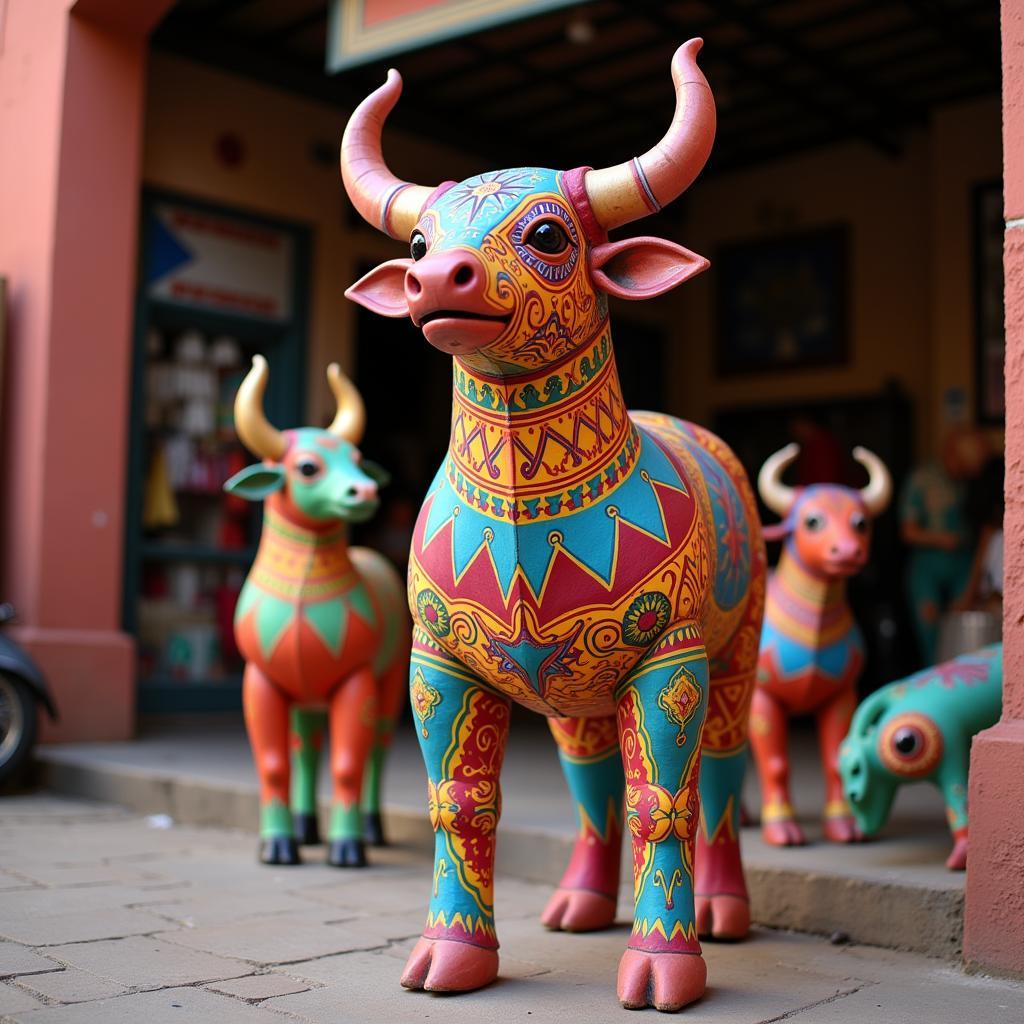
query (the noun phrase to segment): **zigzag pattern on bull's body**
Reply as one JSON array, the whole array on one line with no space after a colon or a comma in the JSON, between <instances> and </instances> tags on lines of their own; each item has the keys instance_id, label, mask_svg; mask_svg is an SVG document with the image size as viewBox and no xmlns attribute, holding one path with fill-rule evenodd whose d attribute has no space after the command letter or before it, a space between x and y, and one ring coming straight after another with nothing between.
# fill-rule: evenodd
<instances>
[{"instance_id":1,"label":"zigzag pattern on bull's body","mask_svg":"<svg viewBox=\"0 0 1024 1024\"><path fill-rule=\"evenodd\" d=\"M861 671L864 657L864 638L851 614L842 582L826 588L812 578L792 557L784 555L769 581L761 646L759 680L791 689L793 701L805 710L824 700L836 689L853 684Z\"/></svg>"}]
</instances>

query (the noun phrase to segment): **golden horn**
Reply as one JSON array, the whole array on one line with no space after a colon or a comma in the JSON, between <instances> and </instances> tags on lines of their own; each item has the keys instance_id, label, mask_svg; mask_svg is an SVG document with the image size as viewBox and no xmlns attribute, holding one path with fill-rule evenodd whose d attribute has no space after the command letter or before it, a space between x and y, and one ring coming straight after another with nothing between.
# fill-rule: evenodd
<instances>
[{"instance_id":1,"label":"golden horn","mask_svg":"<svg viewBox=\"0 0 1024 1024\"><path fill-rule=\"evenodd\" d=\"M263 412L263 400L269 373L267 361L261 354L253 357L253 365L239 387L234 404L234 415L236 434L251 453L261 458L280 460L287 450L287 441L284 434L269 423Z\"/></svg>"},{"instance_id":2,"label":"golden horn","mask_svg":"<svg viewBox=\"0 0 1024 1024\"><path fill-rule=\"evenodd\" d=\"M365 406L358 390L348 377L344 375L337 363L331 363L327 369L328 383L335 397L337 411L334 419L328 428L328 432L355 445L360 444L365 428Z\"/></svg>"}]
</instances>

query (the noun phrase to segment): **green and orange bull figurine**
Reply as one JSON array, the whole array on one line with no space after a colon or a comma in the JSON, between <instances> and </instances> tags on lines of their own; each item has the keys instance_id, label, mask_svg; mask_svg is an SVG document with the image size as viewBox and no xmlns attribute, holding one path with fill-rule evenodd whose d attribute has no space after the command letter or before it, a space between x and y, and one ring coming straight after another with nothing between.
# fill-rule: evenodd
<instances>
[{"instance_id":1,"label":"green and orange bull figurine","mask_svg":"<svg viewBox=\"0 0 1024 1024\"><path fill-rule=\"evenodd\" d=\"M869 481L862 491L836 484L817 484L795 489L782 483L782 473L799 455L799 447L792 443L770 457L759 472L758 485L763 502L783 520L765 529L766 537L785 540L781 556L769 580L751 722L751 741L761 789L761 823L763 840L774 845L800 845L806 841L791 804L789 780L788 718L802 714L815 714L825 788L824 835L833 842L852 842L863 838L844 797L838 764L839 746L848 729L856 704L856 684L864 663L864 640L847 602L846 581L863 569L869 556L872 520L886 508L892 493L891 477L883 462L866 448L854 448L853 457L868 471Z\"/></svg>"},{"instance_id":2,"label":"green and orange bull figurine","mask_svg":"<svg viewBox=\"0 0 1024 1024\"><path fill-rule=\"evenodd\" d=\"M962 870L967 866L968 848L967 794L971 739L978 732L995 724L1001 715L1003 667L1001 643L923 670L872 693L856 710L849 732L840 749L839 766L847 800L864 834L876 833L886 822L898 787L906 783L928 780L939 787L945 800L947 821L955 843L945 865L952 870Z\"/></svg>"},{"instance_id":3,"label":"green and orange bull figurine","mask_svg":"<svg viewBox=\"0 0 1024 1024\"><path fill-rule=\"evenodd\" d=\"M619 968L618 995L624 1006L676 1010L704 994L706 975L698 934L742 938L750 924L738 839L738 814L765 585L765 556L753 493L738 460L718 438L694 424L654 413L628 413L616 370L606 296L643 300L666 292L707 267L707 260L673 243L649 236L610 242L606 232L659 210L689 187L709 156L715 129L714 100L695 59L702 43L691 39L672 58L677 110L666 136L644 156L604 169L518 167L430 187L403 182L388 170L381 152L381 127L402 91L397 71L354 112L340 150L343 179L352 203L369 223L409 246L410 257L381 264L349 289L349 297L383 316L410 317L430 344L453 357L452 425L448 451L422 507L414 532L407 589L415 620L410 695L428 778L429 812L436 835L434 883L425 929L401 976L406 988L451 992L476 989L497 977L498 960L493 898L495 835L501 807L499 782L512 700L549 718L578 814L579 833L570 863L542 918L549 927L573 931L607 926L614 920L623 824L631 834L635 905L632 932Z\"/></svg>"},{"instance_id":4,"label":"green and orange bull figurine","mask_svg":"<svg viewBox=\"0 0 1024 1024\"><path fill-rule=\"evenodd\" d=\"M348 524L367 521L379 507L378 486L386 474L362 458L358 448L366 416L359 393L332 363L326 376L337 401L337 414L328 429L304 428L280 431L267 421L261 406L269 372L265 359L256 356L235 400L235 428L242 443L263 462L241 470L224 485L227 492L264 504L263 528L257 555L240 595L235 615L235 638L246 663L243 681L243 711L260 781L260 859L269 864L299 863L295 826L304 840L315 838L315 777L323 711L328 725L333 796L328 836L328 862L338 867L366 865L362 817L368 820L371 840L379 840L379 782L384 753L389 746L408 670L408 624L400 578L384 557L368 549L348 546ZM290 760L294 745L300 772L298 822L289 810Z\"/></svg>"}]
</instances>

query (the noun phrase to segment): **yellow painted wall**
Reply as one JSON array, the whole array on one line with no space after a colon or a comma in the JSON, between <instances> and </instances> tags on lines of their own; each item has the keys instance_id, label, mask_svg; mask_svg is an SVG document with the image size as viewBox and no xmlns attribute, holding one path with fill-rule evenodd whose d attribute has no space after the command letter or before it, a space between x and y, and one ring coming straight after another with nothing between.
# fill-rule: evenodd
<instances>
[{"instance_id":1,"label":"yellow painted wall","mask_svg":"<svg viewBox=\"0 0 1024 1024\"><path fill-rule=\"evenodd\" d=\"M336 161L326 165L313 159L311 149L317 143L339 146L348 113L174 56L152 53L148 74L143 165L143 184L196 196L209 201L304 223L311 229L310 342L307 358L309 422L320 422L332 409L323 373L327 363L336 359L351 371L356 308L342 293L355 280L359 263L405 256L404 247L365 227L353 231ZM389 130L385 151L396 173L416 178L417 168L432 167L449 177L463 177L475 170L459 155ZM240 138L246 152L240 167L228 168L216 157L216 140L227 131Z\"/></svg>"},{"instance_id":2,"label":"yellow painted wall","mask_svg":"<svg viewBox=\"0 0 1024 1024\"><path fill-rule=\"evenodd\" d=\"M942 428L941 397L948 386L963 385L973 411L974 391L971 218L971 185L999 175L1001 162L998 100L986 100L936 111L928 130L914 132L901 158L893 160L861 143L852 142L695 183L688 198L685 222L678 241L712 259L712 269L680 290L677 309L681 343L675 353L678 411L700 422L722 408L875 392L893 378L915 399L917 444L922 454L933 449ZM850 228L849 307L849 361L837 367L719 378L714 371L715 303L715 252L723 245L844 223Z\"/></svg>"},{"instance_id":3,"label":"yellow painted wall","mask_svg":"<svg viewBox=\"0 0 1024 1024\"><path fill-rule=\"evenodd\" d=\"M715 268L661 300L630 306L630 317L663 321L671 333L671 411L706 422L716 410L740 405L875 392L894 377L915 399L919 448L929 450L940 429L941 394L950 385L963 384L973 405L974 378L970 206L971 184L1000 175L999 105L994 99L938 110L928 129L914 132L902 157L894 161L860 143L849 143L697 182L687 197L686 218L675 240L713 259L719 245L840 223L850 225L850 361L843 367L719 379L713 371ZM346 113L175 57L154 53L150 62L144 157L145 183L308 224L313 238L307 409L313 422L330 411L322 370L331 358L351 368L355 311L342 294L360 262L402 255L402 247L367 229L351 230L336 164L317 163L310 154L315 143L338 145ZM419 181L458 178L484 169L473 159L389 130L385 152L396 173ZM227 130L241 138L246 156L240 168L226 168L215 156L216 139Z\"/></svg>"}]
</instances>

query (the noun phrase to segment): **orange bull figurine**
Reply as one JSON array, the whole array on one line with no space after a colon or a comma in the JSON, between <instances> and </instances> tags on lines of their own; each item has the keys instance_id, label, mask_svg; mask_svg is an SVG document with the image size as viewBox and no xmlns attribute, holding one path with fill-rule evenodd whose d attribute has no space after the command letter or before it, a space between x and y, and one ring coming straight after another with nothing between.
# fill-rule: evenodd
<instances>
[{"instance_id":1,"label":"orange bull figurine","mask_svg":"<svg viewBox=\"0 0 1024 1024\"><path fill-rule=\"evenodd\" d=\"M265 505L263 528L257 556L239 598L235 619L236 640L246 663L243 686L245 720L260 780L260 859L269 864L297 864L299 857L289 801L290 711L326 708L329 725L333 800L328 836L328 863L339 867L366 865L360 810L364 769L372 756L378 763L389 744L408 669L408 620L399 576L382 556L366 548L349 548L347 523L365 521L376 512L383 471L363 459L357 447L366 418L359 393L332 363L327 376L337 401L337 414L330 427L279 431L266 420L261 405L268 377L267 361L257 356L235 399L235 425L240 440L264 462L245 468L224 484L226 491Z\"/></svg>"},{"instance_id":2,"label":"orange bull figurine","mask_svg":"<svg viewBox=\"0 0 1024 1024\"><path fill-rule=\"evenodd\" d=\"M854 458L869 471L869 484L861 491L834 484L817 484L795 490L782 483L781 474L799 455L799 447L793 443L770 457L760 471L758 485L763 502L784 521L764 530L768 539L785 539L780 560L769 581L750 728L751 742L761 787L763 839L772 845L800 845L806 841L790 803L787 721L792 715L812 713L816 716L822 765L826 782L824 833L829 840L846 843L862 838L845 797L839 771L839 747L847 733L857 703L856 684L864 662L864 640L846 601L846 580L862 570L869 555L871 522L888 505L892 490L891 478L882 460L862 447L854 449Z\"/></svg>"}]
</instances>

